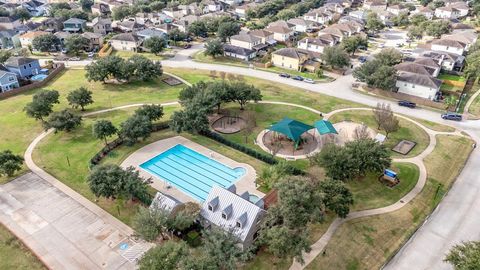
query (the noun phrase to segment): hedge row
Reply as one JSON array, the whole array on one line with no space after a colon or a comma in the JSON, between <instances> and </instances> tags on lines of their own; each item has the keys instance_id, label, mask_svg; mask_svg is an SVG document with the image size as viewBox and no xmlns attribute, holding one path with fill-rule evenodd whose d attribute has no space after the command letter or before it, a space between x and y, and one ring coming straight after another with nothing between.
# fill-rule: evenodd
<instances>
[{"instance_id":1,"label":"hedge row","mask_svg":"<svg viewBox=\"0 0 480 270\"><path fill-rule=\"evenodd\" d=\"M252 157L262 161L268 164L273 165L277 164L279 162L273 156L262 153L238 143L229 140L217 133L210 131L205 131L200 134L232 148L244 153ZM290 170L293 175L304 175L305 172L297 168L290 166Z\"/></svg>"}]
</instances>

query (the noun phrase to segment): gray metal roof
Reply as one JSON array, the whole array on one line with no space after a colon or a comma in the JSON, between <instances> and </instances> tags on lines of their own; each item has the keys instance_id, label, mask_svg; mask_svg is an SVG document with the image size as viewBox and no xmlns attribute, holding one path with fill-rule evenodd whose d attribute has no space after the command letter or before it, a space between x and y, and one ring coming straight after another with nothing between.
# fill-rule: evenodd
<instances>
[{"instance_id":1,"label":"gray metal roof","mask_svg":"<svg viewBox=\"0 0 480 270\"><path fill-rule=\"evenodd\" d=\"M235 235L243 242L251 232L251 230L255 228L257 217L264 214L265 210L264 210L247 200L223 188L217 186L213 186L205 201L202 206L200 214L204 219L215 225L225 229L226 230L232 230ZM218 207L212 211L208 210L208 205L213 200L218 200ZM222 218L222 214L226 211L230 212L229 218L227 219ZM236 226L238 220L242 223L242 227L240 228Z\"/></svg>"},{"instance_id":2,"label":"gray metal roof","mask_svg":"<svg viewBox=\"0 0 480 270\"><path fill-rule=\"evenodd\" d=\"M181 202L171 197L160 192L157 192L150 206L150 208L157 207L155 208L163 209L169 212L173 211L177 206L181 205Z\"/></svg>"}]
</instances>

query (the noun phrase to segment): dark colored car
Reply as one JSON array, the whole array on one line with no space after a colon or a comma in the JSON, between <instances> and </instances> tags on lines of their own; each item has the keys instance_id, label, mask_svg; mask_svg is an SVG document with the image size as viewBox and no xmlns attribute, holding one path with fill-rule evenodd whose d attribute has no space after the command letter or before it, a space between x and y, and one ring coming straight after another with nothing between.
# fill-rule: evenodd
<instances>
[{"instance_id":1,"label":"dark colored car","mask_svg":"<svg viewBox=\"0 0 480 270\"><path fill-rule=\"evenodd\" d=\"M286 73L280 73L279 76L285 78L290 78L290 75Z\"/></svg>"},{"instance_id":2,"label":"dark colored car","mask_svg":"<svg viewBox=\"0 0 480 270\"><path fill-rule=\"evenodd\" d=\"M442 119L449 120L457 121L461 121L462 119L462 115L455 113L446 113L441 115Z\"/></svg>"},{"instance_id":3,"label":"dark colored car","mask_svg":"<svg viewBox=\"0 0 480 270\"><path fill-rule=\"evenodd\" d=\"M294 80L301 81L302 81L305 79L301 76L295 76L291 78Z\"/></svg>"},{"instance_id":4,"label":"dark colored car","mask_svg":"<svg viewBox=\"0 0 480 270\"><path fill-rule=\"evenodd\" d=\"M365 63L367 61L367 57L363 56L360 56L359 59L360 64L361 63Z\"/></svg>"},{"instance_id":5,"label":"dark colored car","mask_svg":"<svg viewBox=\"0 0 480 270\"><path fill-rule=\"evenodd\" d=\"M414 108L416 107L416 103L408 101L404 101L404 100L402 101L398 101L398 105L401 106L407 107L410 108Z\"/></svg>"},{"instance_id":6,"label":"dark colored car","mask_svg":"<svg viewBox=\"0 0 480 270\"><path fill-rule=\"evenodd\" d=\"M184 47L184 49L188 49L191 48L191 44L185 44Z\"/></svg>"}]
</instances>

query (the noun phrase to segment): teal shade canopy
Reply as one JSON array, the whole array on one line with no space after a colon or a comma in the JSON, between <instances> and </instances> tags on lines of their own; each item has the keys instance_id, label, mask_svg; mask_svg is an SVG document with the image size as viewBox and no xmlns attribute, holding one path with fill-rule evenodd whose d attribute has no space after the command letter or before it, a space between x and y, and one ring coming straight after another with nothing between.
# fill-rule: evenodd
<instances>
[{"instance_id":1,"label":"teal shade canopy","mask_svg":"<svg viewBox=\"0 0 480 270\"><path fill-rule=\"evenodd\" d=\"M287 117L276 123L271 125L268 129L282 134L286 136L290 139L296 142L300 140L301 135L309 130L314 128L314 127L296 120L291 119Z\"/></svg>"},{"instance_id":2,"label":"teal shade canopy","mask_svg":"<svg viewBox=\"0 0 480 270\"><path fill-rule=\"evenodd\" d=\"M315 127L319 132L321 135L328 134L338 134L338 133L331 122L326 120L320 120L314 123Z\"/></svg>"}]
</instances>

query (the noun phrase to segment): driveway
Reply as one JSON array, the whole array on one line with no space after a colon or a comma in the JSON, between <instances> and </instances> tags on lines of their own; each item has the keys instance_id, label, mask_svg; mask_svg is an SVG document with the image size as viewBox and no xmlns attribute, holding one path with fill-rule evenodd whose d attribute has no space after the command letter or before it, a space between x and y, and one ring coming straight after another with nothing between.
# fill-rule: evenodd
<instances>
[{"instance_id":1,"label":"driveway","mask_svg":"<svg viewBox=\"0 0 480 270\"><path fill-rule=\"evenodd\" d=\"M33 173L29 173L6 184L0 186L0 222L21 239L44 263L49 269L135 269L135 260L150 246L143 243L138 243L128 236L133 232L125 225L86 207L53 185Z\"/></svg>"}]
</instances>

